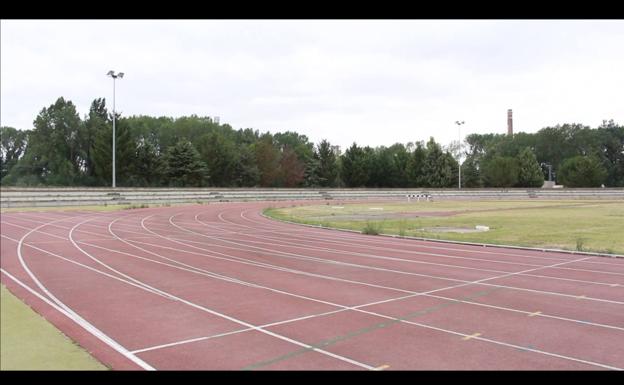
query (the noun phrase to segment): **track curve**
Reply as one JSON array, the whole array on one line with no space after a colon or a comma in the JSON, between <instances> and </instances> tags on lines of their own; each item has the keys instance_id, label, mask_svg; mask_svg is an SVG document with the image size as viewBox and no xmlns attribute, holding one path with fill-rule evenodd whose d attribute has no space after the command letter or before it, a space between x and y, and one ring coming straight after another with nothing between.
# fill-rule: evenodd
<instances>
[{"instance_id":1,"label":"track curve","mask_svg":"<svg viewBox=\"0 0 624 385\"><path fill-rule=\"evenodd\" d=\"M257 202L211 204L105 212L27 212L2 214L1 280L9 289L103 362L116 369L255 369L264 370L299 369L323 370L452 369L558 369L567 370L624 369L624 260L551 252L484 247L370 236L301 226L271 220L261 215L264 207L294 205L302 202Z\"/></svg>"}]
</instances>

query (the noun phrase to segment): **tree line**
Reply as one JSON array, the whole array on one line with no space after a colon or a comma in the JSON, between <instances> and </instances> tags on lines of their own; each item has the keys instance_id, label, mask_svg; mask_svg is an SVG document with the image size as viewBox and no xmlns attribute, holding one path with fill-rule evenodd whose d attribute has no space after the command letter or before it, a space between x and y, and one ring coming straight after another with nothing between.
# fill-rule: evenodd
<instances>
[{"instance_id":1,"label":"tree line","mask_svg":"<svg viewBox=\"0 0 624 385\"><path fill-rule=\"evenodd\" d=\"M462 187L540 187L548 176L547 163L553 167L558 182L571 187L624 186L624 127L609 121L596 128L568 124L544 128L535 134L517 133L512 137L502 134L472 134L467 137L465 143L442 146L432 138L426 142L397 143L391 146L363 147L354 143L343 152L326 140L314 144L305 136L292 131L273 134L248 128L235 130L227 124L220 124L209 117L190 116L178 118L141 116L124 117L116 115L116 180L118 186L139 187L182 187L186 186L249 187L369 187L437 188L457 187L459 170L458 157L462 159ZM9 127L0 127L0 183L5 186L110 186L112 169L112 114L107 110L105 98L98 98L92 102L88 115L81 118L72 102L61 97L54 104L42 109L34 121L33 129L24 131Z\"/></svg>"}]
</instances>

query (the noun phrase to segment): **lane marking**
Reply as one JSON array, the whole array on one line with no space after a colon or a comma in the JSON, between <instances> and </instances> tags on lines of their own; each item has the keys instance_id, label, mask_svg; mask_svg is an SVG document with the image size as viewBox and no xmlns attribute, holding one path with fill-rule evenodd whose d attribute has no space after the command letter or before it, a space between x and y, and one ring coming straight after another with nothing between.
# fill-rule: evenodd
<instances>
[{"instance_id":1,"label":"lane marking","mask_svg":"<svg viewBox=\"0 0 624 385\"><path fill-rule=\"evenodd\" d=\"M477 334L469 337L472 338L476 336L480 335L480 333L475 333ZM77 226L74 226L75 229ZM491 279L493 279L492 277ZM171 221L171 218L170 219Z\"/></svg>"},{"instance_id":2,"label":"lane marking","mask_svg":"<svg viewBox=\"0 0 624 385\"><path fill-rule=\"evenodd\" d=\"M474 333L474 334L467 336L463 337L462 340L466 341L471 339L474 338L478 337L482 334L480 333Z\"/></svg>"},{"instance_id":3,"label":"lane marking","mask_svg":"<svg viewBox=\"0 0 624 385\"><path fill-rule=\"evenodd\" d=\"M34 232L46 226L48 224L43 224L31 230L20 238L17 248L17 253L18 259L22 267L43 293L60 308L64 310L66 315L94 336L116 351L142 368L146 370L154 370L156 369L131 353L127 349L79 315L59 299L52 294L36 277L27 265L22 254L22 249L26 238ZM68 219L76 219L73 217L65 217L50 222L54 223Z\"/></svg>"},{"instance_id":4,"label":"lane marking","mask_svg":"<svg viewBox=\"0 0 624 385\"><path fill-rule=\"evenodd\" d=\"M533 317L539 315L543 314L542 313L541 311L536 311L536 312L528 314L529 317Z\"/></svg>"},{"instance_id":5,"label":"lane marking","mask_svg":"<svg viewBox=\"0 0 624 385\"><path fill-rule=\"evenodd\" d=\"M514 286L500 285L482 282L494 279L503 278L514 275L522 274L533 271L585 260L592 257L586 257L578 259L521 271L492 277L487 277L483 279L475 281L469 281L458 279L435 276L417 273L358 264L308 256L309 255L283 252L276 250L264 249L271 255L294 259L299 259L336 265L349 266L373 270L384 271L406 275L421 276L431 278L457 282L462 282L466 284L472 284L476 283L488 286L501 287L517 290L541 293L567 297L576 298L576 295L563 293L518 287ZM187 240L183 242L178 241L173 238L161 235L150 230L146 227L144 222L153 215L144 218L141 222L142 227L147 231L162 238L191 248L213 253L229 256L228 254L218 253L213 250L191 245L189 243L199 243L208 246L215 246L228 249L232 249L244 251L250 251L246 249L203 242ZM185 229L175 224L171 219L183 213L178 213L169 217L169 223L178 228L189 233L198 235L218 241L245 246L245 245ZM587 298L591 300L610 303L624 304L624 302L610 300L598 298ZM251 246L246 246L252 248L261 249L263 248ZM448 288L460 287L464 285L452 286Z\"/></svg>"},{"instance_id":6,"label":"lane marking","mask_svg":"<svg viewBox=\"0 0 624 385\"><path fill-rule=\"evenodd\" d=\"M386 369L390 367L390 365L387 364L383 365L382 365L374 369L380 371Z\"/></svg>"}]
</instances>

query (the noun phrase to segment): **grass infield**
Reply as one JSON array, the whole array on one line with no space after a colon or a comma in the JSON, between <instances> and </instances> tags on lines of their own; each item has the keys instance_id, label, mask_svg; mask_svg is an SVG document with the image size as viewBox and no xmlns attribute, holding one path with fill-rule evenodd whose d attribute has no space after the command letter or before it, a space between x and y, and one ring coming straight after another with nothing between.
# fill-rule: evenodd
<instances>
[{"instance_id":1,"label":"grass infield","mask_svg":"<svg viewBox=\"0 0 624 385\"><path fill-rule=\"evenodd\" d=\"M107 370L108 368L97 361L85 350L71 340L29 307L14 296L2 284L1 288L0 333L0 370Z\"/></svg>"},{"instance_id":2,"label":"grass infield","mask_svg":"<svg viewBox=\"0 0 624 385\"><path fill-rule=\"evenodd\" d=\"M460 201L376 203L354 204L338 204L332 201L324 205L302 206L266 209L265 214L270 217L301 223L361 231L368 234L378 233L446 240L594 252L624 255L624 202L601 200L521 200L515 201ZM490 230L481 232L473 231L477 225L488 226Z\"/></svg>"}]
</instances>

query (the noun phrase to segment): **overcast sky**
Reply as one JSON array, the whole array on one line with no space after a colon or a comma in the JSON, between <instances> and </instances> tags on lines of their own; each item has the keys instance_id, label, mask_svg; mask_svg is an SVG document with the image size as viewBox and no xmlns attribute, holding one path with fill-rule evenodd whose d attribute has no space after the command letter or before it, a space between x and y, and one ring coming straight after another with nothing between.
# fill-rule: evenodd
<instances>
[{"instance_id":1,"label":"overcast sky","mask_svg":"<svg viewBox=\"0 0 624 385\"><path fill-rule=\"evenodd\" d=\"M361 145L388 145L428 139L429 135L445 145L459 136L455 120L465 120L462 133L506 133L506 109L514 110L514 131L534 132L546 126L562 123L580 123L596 127L606 118L624 124L624 21L577 20L385 20L271 20L123 21L99 20L77 21L41 21L1 20L1 125L30 129L37 114L61 96L74 102L83 118L94 98L105 97L112 106L112 79L105 75L110 69L126 73L124 79L117 82L116 107L124 116L140 115L181 117L185 115L216 116L234 128L250 128L274 132L292 130L308 136L314 143L324 138L344 149L354 141Z\"/></svg>"}]
</instances>

